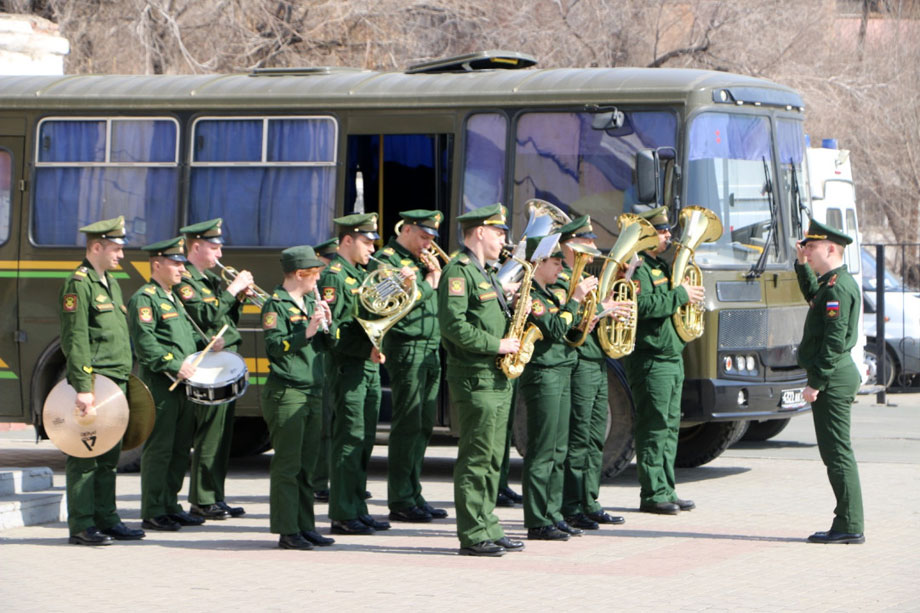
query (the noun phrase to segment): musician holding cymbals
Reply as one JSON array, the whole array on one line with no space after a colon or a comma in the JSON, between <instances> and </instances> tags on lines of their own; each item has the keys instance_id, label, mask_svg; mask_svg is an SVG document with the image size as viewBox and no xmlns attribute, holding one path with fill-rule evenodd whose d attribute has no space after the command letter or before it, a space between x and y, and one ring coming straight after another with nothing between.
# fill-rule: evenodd
<instances>
[{"instance_id":1,"label":"musician holding cymbals","mask_svg":"<svg viewBox=\"0 0 920 613\"><path fill-rule=\"evenodd\" d=\"M222 219L218 218L182 227L179 231L185 236L188 261L180 283L173 288L182 300L187 313L206 335L215 335L226 323L228 327L223 335L224 350L237 351L242 342L237 326L245 299L253 282L252 274L245 270L238 273L235 279L223 290L221 277L212 271L222 256ZM195 427L190 474L189 498L191 514L207 519L222 519L241 516L245 513L243 507L230 507L225 501L224 487L227 474L233 428L235 401L214 406L195 404Z\"/></svg>"},{"instance_id":2,"label":"musician holding cymbals","mask_svg":"<svg viewBox=\"0 0 920 613\"><path fill-rule=\"evenodd\" d=\"M93 374L103 375L111 379L125 392L132 361L122 293L117 280L108 272L119 268L126 236L124 218L120 216L88 225L78 229L87 236L85 259L68 279L61 290L61 347L66 359L66 379L77 393L75 410L84 416L94 413ZM121 450L121 442L100 456L85 458L67 456L65 465L69 537L70 544L109 545L113 540L136 540L145 537L144 530L127 528L119 517L116 507L116 468Z\"/></svg>"},{"instance_id":3,"label":"musician holding cymbals","mask_svg":"<svg viewBox=\"0 0 920 613\"><path fill-rule=\"evenodd\" d=\"M677 332L672 317L683 304L703 302L704 287L682 283L671 286L671 266L659 256L668 248L671 237L667 208L663 206L639 214L654 226L658 235L658 245L639 254L641 260L632 277L634 284L638 284L636 297L638 317L635 350L623 360L636 408L636 426L635 435L637 472L640 485L640 512L672 515L695 507L693 501L679 499L675 491L674 465L676 457L682 387L684 376L682 353L686 343Z\"/></svg>"},{"instance_id":4,"label":"musician holding cymbals","mask_svg":"<svg viewBox=\"0 0 920 613\"><path fill-rule=\"evenodd\" d=\"M317 371L315 361L319 355L324 326L328 327L332 315L325 302L316 299L314 292L323 264L309 245L285 249L281 254L281 267L285 278L262 308L262 323L266 353L271 366L270 373L262 390L262 412L270 433L274 453L270 468L270 532L280 535L279 547L285 549L309 550L315 546L329 546L335 541L316 532L314 513L314 474L320 450L323 382L321 370Z\"/></svg>"},{"instance_id":5,"label":"musician holding cymbals","mask_svg":"<svg viewBox=\"0 0 920 613\"><path fill-rule=\"evenodd\" d=\"M149 254L152 278L131 297L127 309L129 331L139 365L139 375L150 390L156 406L156 418L153 430L144 447L141 462L141 513L143 527L150 530L175 531L184 526L200 525L205 521L183 510L177 499L189 462L189 454L195 430L195 409L182 388L170 390L175 381L187 379L194 374L195 367L184 359L205 344L194 329L182 303L171 291L180 282L185 269L184 238L175 237L141 247ZM219 337L213 347L219 351L223 346L223 339Z\"/></svg>"}]
</instances>

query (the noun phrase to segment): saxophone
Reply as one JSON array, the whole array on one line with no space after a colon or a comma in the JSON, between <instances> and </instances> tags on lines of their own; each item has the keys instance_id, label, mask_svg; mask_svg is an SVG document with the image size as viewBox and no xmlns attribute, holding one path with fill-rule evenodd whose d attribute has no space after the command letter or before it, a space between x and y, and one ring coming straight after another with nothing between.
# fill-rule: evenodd
<instances>
[{"instance_id":1,"label":"saxophone","mask_svg":"<svg viewBox=\"0 0 920 613\"><path fill-rule=\"evenodd\" d=\"M506 338L515 338L520 339L520 347L517 352L499 356L496 360L497 367L510 379L518 378L522 373L525 366L532 358L535 342L543 338L542 334L535 324L527 324L527 307L530 301L530 295L534 266L523 258L513 258L522 267L524 274L521 284L517 303Z\"/></svg>"},{"instance_id":2,"label":"saxophone","mask_svg":"<svg viewBox=\"0 0 920 613\"><path fill-rule=\"evenodd\" d=\"M723 232L723 226L717 215L710 210L700 206L687 206L679 214L679 223L682 228L682 236L677 244L670 282L673 289L685 282L691 285L702 285L702 271L694 261L695 249L703 242L709 243L718 240ZM703 316L706 308L701 304L692 303L681 306L672 317L676 332L684 342L689 342L703 335L704 329Z\"/></svg>"}]
</instances>

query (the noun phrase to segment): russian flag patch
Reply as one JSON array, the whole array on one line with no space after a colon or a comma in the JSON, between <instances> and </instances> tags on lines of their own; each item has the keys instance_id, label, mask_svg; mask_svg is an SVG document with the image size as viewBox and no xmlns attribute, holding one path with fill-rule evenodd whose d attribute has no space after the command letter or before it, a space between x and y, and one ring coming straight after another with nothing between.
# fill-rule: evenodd
<instances>
[{"instance_id":1,"label":"russian flag patch","mask_svg":"<svg viewBox=\"0 0 920 613\"><path fill-rule=\"evenodd\" d=\"M826 304L826 313L827 317L832 318L836 318L839 314L839 301L828 301Z\"/></svg>"}]
</instances>

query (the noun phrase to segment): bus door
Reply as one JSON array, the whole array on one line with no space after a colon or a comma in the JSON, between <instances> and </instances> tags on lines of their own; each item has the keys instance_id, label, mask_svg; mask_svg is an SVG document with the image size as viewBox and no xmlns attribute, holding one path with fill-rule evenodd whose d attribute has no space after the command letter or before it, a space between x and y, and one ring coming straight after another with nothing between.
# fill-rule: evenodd
<instances>
[{"instance_id":1,"label":"bus door","mask_svg":"<svg viewBox=\"0 0 920 613\"><path fill-rule=\"evenodd\" d=\"M378 212L379 247L384 246L394 234L394 228L400 219L399 212L416 209L440 210L443 216L438 244L447 252L451 231L455 224L449 221L452 168L454 149L453 116L415 117L371 115L348 118L344 198L344 214ZM389 383L386 368L381 368L383 392L380 414L381 421L389 421L391 413Z\"/></svg>"},{"instance_id":2,"label":"bus door","mask_svg":"<svg viewBox=\"0 0 920 613\"><path fill-rule=\"evenodd\" d=\"M23 138L0 136L0 295L4 300L4 308L0 309L0 396L4 399L0 404L0 416L23 416L21 394L22 374L20 370L19 344L22 340L18 319L19 309L17 283L19 268L20 217L22 194L20 187L24 167L22 158Z\"/></svg>"}]
</instances>

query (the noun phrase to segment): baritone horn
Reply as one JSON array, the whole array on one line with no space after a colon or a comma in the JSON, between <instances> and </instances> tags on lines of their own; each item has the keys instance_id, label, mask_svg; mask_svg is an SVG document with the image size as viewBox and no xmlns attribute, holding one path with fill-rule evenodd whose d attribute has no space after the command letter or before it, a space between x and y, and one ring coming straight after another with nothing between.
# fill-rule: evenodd
<instances>
[{"instance_id":1,"label":"baritone horn","mask_svg":"<svg viewBox=\"0 0 920 613\"><path fill-rule=\"evenodd\" d=\"M589 333L590 325L596 314L598 303L598 292L596 288L588 293L579 308L576 319L580 319L580 323L568 331L564 341L569 345L575 347L581 346L585 341ZM574 251L575 259L571 273L568 292L566 298L566 302L571 300L585 267L594 257L603 255L600 251L592 247L577 243L570 243L566 245Z\"/></svg>"},{"instance_id":2,"label":"baritone horn","mask_svg":"<svg viewBox=\"0 0 920 613\"><path fill-rule=\"evenodd\" d=\"M253 283L248 288L253 294L246 297L251 303L257 307L261 308L270 296L265 290ZM233 267L225 266L218 260L217 265L221 270L221 277L223 281L229 285L239 275L239 271Z\"/></svg>"},{"instance_id":3,"label":"baritone horn","mask_svg":"<svg viewBox=\"0 0 920 613\"><path fill-rule=\"evenodd\" d=\"M701 286L703 282L701 269L694 261L695 250L702 243L714 242L721 237L723 230L722 223L716 214L710 210L700 206L688 206L681 210L678 222L682 228L681 239L677 242L671 277L671 287L675 288L682 284ZM704 329L704 319L705 307L700 303L690 303L679 307L672 318L677 333L684 342L689 342L703 335Z\"/></svg>"},{"instance_id":4,"label":"baritone horn","mask_svg":"<svg viewBox=\"0 0 920 613\"><path fill-rule=\"evenodd\" d=\"M631 280L616 277L628 267L631 259L639 252L655 248L658 244L657 232L650 222L634 214L624 213L617 218L620 233L616 242L606 257L598 288L598 295L601 301L611 298L618 302L630 303L630 315L624 320L618 320L610 316L604 317L597 325L599 343L609 358L618 359L631 353L635 347L637 318L636 290Z\"/></svg>"}]
</instances>

